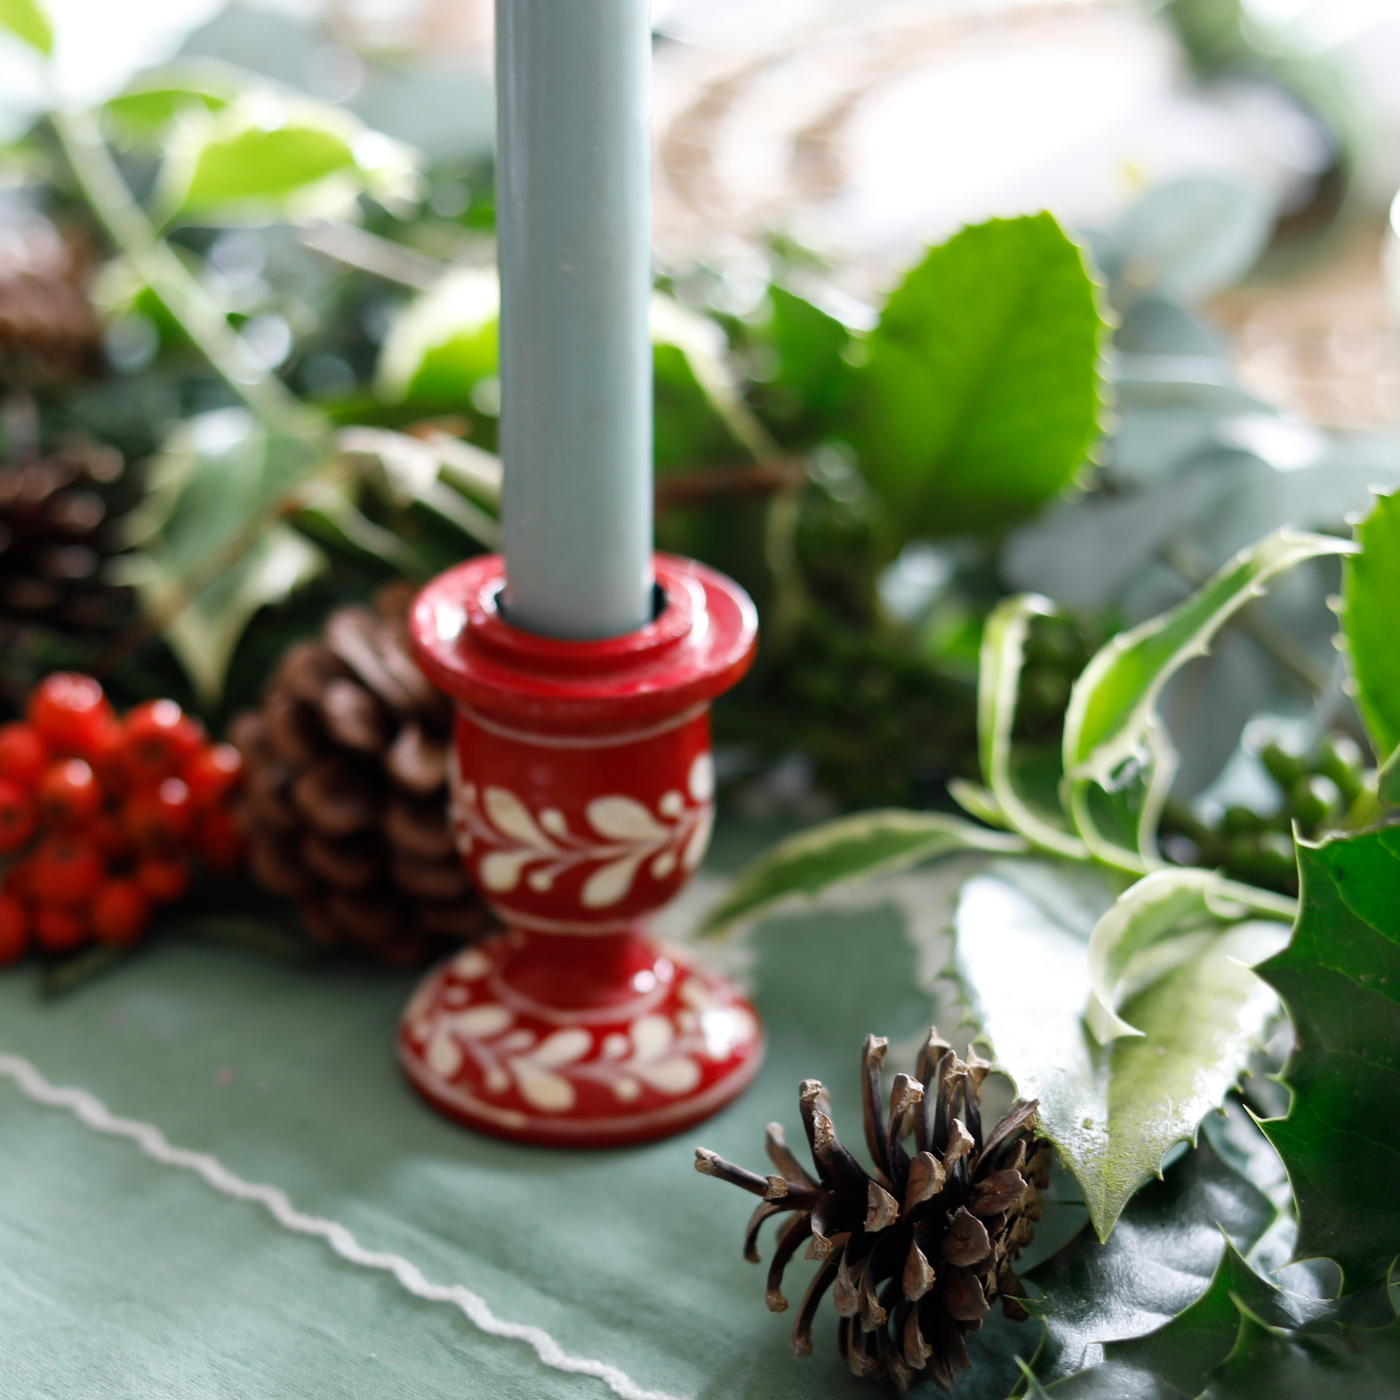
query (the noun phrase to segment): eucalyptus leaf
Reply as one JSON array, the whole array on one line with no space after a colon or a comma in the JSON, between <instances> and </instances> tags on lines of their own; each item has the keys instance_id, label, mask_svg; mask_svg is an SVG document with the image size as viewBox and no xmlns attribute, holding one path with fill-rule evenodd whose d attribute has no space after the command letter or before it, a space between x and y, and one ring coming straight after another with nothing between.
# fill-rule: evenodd
<instances>
[{"instance_id":1,"label":"eucalyptus leaf","mask_svg":"<svg viewBox=\"0 0 1400 1400\"><path fill-rule=\"evenodd\" d=\"M997 1063L1013 1080L1021 1097L1040 1100L1040 1125L1080 1184L1095 1230L1106 1239L1132 1194L1159 1172L1166 1153L1178 1142L1194 1139L1201 1117L1221 1104L1263 1036L1278 1003L1271 990L1240 962L1276 947L1283 931L1272 925L1248 924L1206 940L1124 1003L1123 1016L1143 1034L1098 1046L1084 1027L1083 1012L1091 992L1089 934L1119 893L1108 875L1026 863L972 876L963 888L956 915L956 967L967 996L970 1018L990 1045Z\"/></svg>"},{"instance_id":2,"label":"eucalyptus leaf","mask_svg":"<svg viewBox=\"0 0 1400 1400\"><path fill-rule=\"evenodd\" d=\"M1300 844L1301 910L1291 944L1257 969L1284 999L1296 1031L1296 1046L1282 1077L1293 1095L1287 1116L1262 1124L1288 1169L1300 1216L1295 1258L1327 1257L1339 1264L1347 1293L1386 1277L1400 1249L1400 1118L1395 1110L1400 1101L1400 828L1389 827L1316 845Z\"/></svg>"},{"instance_id":3,"label":"eucalyptus leaf","mask_svg":"<svg viewBox=\"0 0 1400 1400\"><path fill-rule=\"evenodd\" d=\"M0 28L8 32L45 57L51 56L53 48L53 32L51 22L45 9L37 0L0 0Z\"/></svg>"},{"instance_id":4,"label":"eucalyptus leaf","mask_svg":"<svg viewBox=\"0 0 1400 1400\"><path fill-rule=\"evenodd\" d=\"M1129 208L1114 235L1119 257L1114 284L1115 299L1130 299L1148 290L1165 297L1198 302L1234 284L1249 271L1265 249L1273 229L1276 211L1273 199L1261 185L1217 176L1197 176L1156 186Z\"/></svg>"},{"instance_id":5,"label":"eucalyptus leaf","mask_svg":"<svg viewBox=\"0 0 1400 1400\"><path fill-rule=\"evenodd\" d=\"M1400 749L1400 647L1397 643L1396 614L1400 593L1400 493L1380 497L1356 533L1361 552L1345 560L1342 618L1358 705L1379 760L1385 761Z\"/></svg>"},{"instance_id":6,"label":"eucalyptus leaf","mask_svg":"<svg viewBox=\"0 0 1400 1400\"><path fill-rule=\"evenodd\" d=\"M1012 853L1026 848L1017 837L981 828L954 816L891 809L859 813L817 826L781 842L746 867L706 920L702 931L712 934L772 912L786 903L815 897L842 885L868 881L937 857L964 852Z\"/></svg>"},{"instance_id":7,"label":"eucalyptus leaf","mask_svg":"<svg viewBox=\"0 0 1400 1400\"><path fill-rule=\"evenodd\" d=\"M1100 399L1098 363L1104 326L1082 251L1047 213L972 225L931 251L892 294L868 343L869 359L853 376L853 440L863 472L890 506L904 536L958 534L1027 514L1068 484L1082 465L1097 430Z\"/></svg>"},{"instance_id":8,"label":"eucalyptus leaf","mask_svg":"<svg viewBox=\"0 0 1400 1400\"><path fill-rule=\"evenodd\" d=\"M1333 537L1306 534L1284 529L1242 552L1180 606L1112 639L1088 664L1073 688L1066 714L1063 745L1065 773L1070 780L1088 779L1107 787L1121 765L1140 756L1150 738L1156 705L1166 681L1190 659L1205 653L1212 637L1233 614L1260 593L1269 579L1305 560L1327 554L1351 553L1354 546Z\"/></svg>"}]
</instances>

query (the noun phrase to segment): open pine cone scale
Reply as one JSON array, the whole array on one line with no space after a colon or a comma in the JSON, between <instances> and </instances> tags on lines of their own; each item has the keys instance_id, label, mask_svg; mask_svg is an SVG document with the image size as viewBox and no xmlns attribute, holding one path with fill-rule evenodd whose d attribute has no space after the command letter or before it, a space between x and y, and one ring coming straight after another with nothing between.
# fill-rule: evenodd
<instances>
[{"instance_id":1,"label":"open pine cone scale","mask_svg":"<svg viewBox=\"0 0 1400 1400\"><path fill-rule=\"evenodd\" d=\"M837 1313L839 1350L855 1374L892 1381L904 1391L924 1373L948 1391L958 1370L971 1365L964 1336L979 1327L997 1298L1008 1316L1024 1321L1014 1261L1030 1240L1041 1213L1040 1191L1048 1182L1052 1149L1034 1138L1037 1103L1018 1100L985 1137L980 1115L980 1088L992 1066L973 1054L963 1061L933 1030L920 1054L915 1075L897 1074L884 1112L883 1063L889 1042L873 1035L865 1042L862 1079L865 1137L875 1174L869 1174L837 1137L826 1092L818 1081L804 1081L799 1092L802 1118L816 1171L813 1177L789 1149L779 1124L768 1125L767 1152L777 1172L763 1177L728 1162L706 1149L697 1149L696 1170L733 1183L762 1198L744 1237L745 1258L758 1263L757 1237L765 1220L793 1211L793 1218L781 1228L768 1276L767 1306L775 1312L789 1307L781 1288L784 1269L800 1247L819 1266L800 1305L791 1340L796 1355L810 1354L815 1311L829 1291Z\"/></svg>"}]
</instances>

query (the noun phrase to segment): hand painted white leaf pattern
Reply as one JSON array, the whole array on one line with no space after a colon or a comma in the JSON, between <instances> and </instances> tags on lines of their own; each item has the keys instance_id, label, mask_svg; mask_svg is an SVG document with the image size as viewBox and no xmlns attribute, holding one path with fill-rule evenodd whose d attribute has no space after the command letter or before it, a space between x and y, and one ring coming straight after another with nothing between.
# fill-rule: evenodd
<instances>
[{"instance_id":1,"label":"hand painted white leaf pattern","mask_svg":"<svg viewBox=\"0 0 1400 1400\"><path fill-rule=\"evenodd\" d=\"M596 799L589 803L586 810L589 822L601 835L614 840L633 842L664 840L669 833L668 829L657 822L642 804L627 796L608 796Z\"/></svg>"},{"instance_id":2,"label":"hand painted white leaf pattern","mask_svg":"<svg viewBox=\"0 0 1400 1400\"><path fill-rule=\"evenodd\" d=\"M483 798L486 813L491 822L504 834L537 851L551 852L556 848L538 827L523 802L513 793L506 789L495 786L486 788Z\"/></svg>"}]
</instances>

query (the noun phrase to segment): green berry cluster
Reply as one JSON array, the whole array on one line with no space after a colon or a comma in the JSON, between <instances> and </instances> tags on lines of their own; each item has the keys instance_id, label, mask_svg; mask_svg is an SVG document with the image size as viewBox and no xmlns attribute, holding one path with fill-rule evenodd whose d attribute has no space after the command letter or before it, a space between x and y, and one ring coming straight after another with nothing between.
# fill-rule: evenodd
<instances>
[{"instance_id":1,"label":"green berry cluster","mask_svg":"<svg viewBox=\"0 0 1400 1400\"><path fill-rule=\"evenodd\" d=\"M1215 821L1205 822L1172 803L1163 821L1163 849L1168 856L1190 863L1223 870L1228 876L1294 896L1298 891L1293 831L1313 840L1338 826L1364 790L1367 772L1365 757L1354 737L1342 732L1331 732L1308 752L1299 753L1274 740L1260 752L1261 764L1278 793L1277 802L1266 812L1243 806L1228 806Z\"/></svg>"}]
</instances>

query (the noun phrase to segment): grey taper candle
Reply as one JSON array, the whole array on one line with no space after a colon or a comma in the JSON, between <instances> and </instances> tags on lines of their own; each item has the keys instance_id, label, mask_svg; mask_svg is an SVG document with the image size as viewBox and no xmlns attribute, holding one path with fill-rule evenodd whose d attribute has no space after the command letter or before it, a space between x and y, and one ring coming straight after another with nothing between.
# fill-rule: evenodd
<instances>
[{"instance_id":1,"label":"grey taper candle","mask_svg":"<svg viewBox=\"0 0 1400 1400\"><path fill-rule=\"evenodd\" d=\"M650 291L650 0L497 0L498 232L502 292L500 445L504 466L502 522L507 618L521 629L559 638L602 638L634 631L652 616L652 366L648 319Z\"/></svg>"}]
</instances>

